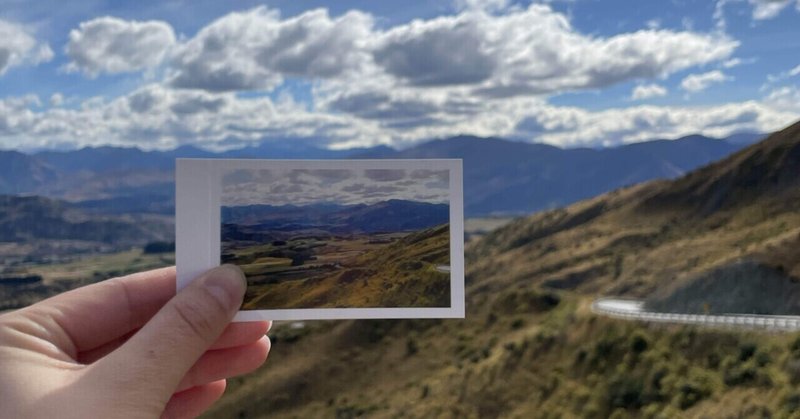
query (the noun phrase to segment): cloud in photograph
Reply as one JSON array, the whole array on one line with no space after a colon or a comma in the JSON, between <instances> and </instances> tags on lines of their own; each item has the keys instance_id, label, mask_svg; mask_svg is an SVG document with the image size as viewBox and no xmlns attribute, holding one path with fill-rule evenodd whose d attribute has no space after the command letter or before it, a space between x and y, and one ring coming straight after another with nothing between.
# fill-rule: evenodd
<instances>
[{"instance_id":1,"label":"cloud in photograph","mask_svg":"<svg viewBox=\"0 0 800 419\"><path fill-rule=\"evenodd\" d=\"M442 170L369 169L365 170L351 169L316 169L264 170L236 169L228 172L222 177L222 204L226 206L235 206L261 204L272 205L305 205L321 203L332 203L348 205L365 203L371 204L392 199L410 200L433 203L449 203L449 171Z\"/></svg>"}]
</instances>

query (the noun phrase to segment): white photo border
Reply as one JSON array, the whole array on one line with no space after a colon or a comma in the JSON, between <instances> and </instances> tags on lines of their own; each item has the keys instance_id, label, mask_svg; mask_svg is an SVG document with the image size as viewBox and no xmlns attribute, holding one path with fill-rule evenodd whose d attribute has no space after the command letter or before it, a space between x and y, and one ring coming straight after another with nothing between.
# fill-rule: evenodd
<instances>
[{"instance_id":1,"label":"white photo border","mask_svg":"<svg viewBox=\"0 0 800 419\"><path fill-rule=\"evenodd\" d=\"M268 160L246 159L182 159L176 159L176 248L177 290L181 289L202 273L220 264L221 242L220 214L221 210L222 176L229 171L239 169L277 169L282 170L305 169L336 169L365 170L370 169L449 170L450 266L450 307L358 308L273 309L267 310L242 310L234 317L235 322L266 320L380 319L396 318L465 318L463 183L462 161L458 159L357 160Z\"/></svg>"}]
</instances>

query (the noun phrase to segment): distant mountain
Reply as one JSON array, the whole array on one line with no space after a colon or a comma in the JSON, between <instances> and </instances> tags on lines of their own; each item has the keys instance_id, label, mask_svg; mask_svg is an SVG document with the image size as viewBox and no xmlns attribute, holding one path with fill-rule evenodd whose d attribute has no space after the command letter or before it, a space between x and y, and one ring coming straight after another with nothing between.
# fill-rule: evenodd
<instances>
[{"instance_id":1,"label":"distant mountain","mask_svg":"<svg viewBox=\"0 0 800 419\"><path fill-rule=\"evenodd\" d=\"M55 181L57 176L56 172L47 164L39 159L14 151L0 151L0 193L17 194L24 193L28 193Z\"/></svg>"},{"instance_id":2,"label":"distant mountain","mask_svg":"<svg viewBox=\"0 0 800 419\"><path fill-rule=\"evenodd\" d=\"M142 245L150 241L167 239L173 234L163 223L153 222L144 222L140 219L125 217L98 216L86 213L72 204L61 201L32 196L26 197L0 195L0 242L9 242L19 244L45 240L60 240L94 242L112 245L119 249L127 246Z\"/></svg>"},{"instance_id":3,"label":"distant mountain","mask_svg":"<svg viewBox=\"0 0 800 419\"><path fill-rule=\"evenodd\" d=\"M460 158L464 160L465 211L472 216L494 213L526 213L565 205L621 187L653 179L678 177L696 168L728 155L742 147L724 141L696 135L674 140L658 140L605 149L563 149L547 145L516 142L499 139L464 136L429 142L403 151L375 151L357 156L363 158Z\"/></svg>"},{"instance_id":4,"label":"distant mountain","mask_svg":"<svg viewBox=\"0 0 800 419\"><path fill-rule=\"evenodd\" d=\"M303 206L286 205L282 206L258 205L236 206L226 206L221 209L222 224L248 225L247 234L254 234L259 231L293 231L307 229L317 229L340 233L369 233L419 230L446 223L449 219L449 206L445 204L437 204L393 199L372 204L339 205L335 204L318 204ZM228 227L229 234L244 234L246 230Z\"/></svg>"},{"instance_id":5,"label":"distant mountain","mask_svg":"<svg viewBox=\"0 0 800 419\"><path fill-rule=\"evenodd\" d=\"M449 205L392 199L370 205L358 205L354 207L342 209L331 214L331 220L345 225L354 226L366 232L381 232L418 230L428 228L449 222Z\"/></svg>"},{"instance_id":6,"label":"distant mountain","mask_svg":"<svg viewBox=\"0 0 800 419\"><path fill-rule=\"evenodd\" d=\"M265 158L288 159L377 158L464 158L465 210L468 216L526 213L566 205L623 186L657 178L675 178L691 170L732 153L756 138L756 134L736 134L735 143L698 136L690 136L675 140L659 140L606 149L563 149L548 145L517 142L494 138L481 138L465 136L427 142L405 150L397 150L384 146L365 149L328 150L315 147L309 141L266 142L257 146L217 153L189 146L167 151L144 151L134 148L103 147L66 151L45 151L30 155L13 152L0 152L0 164L6 159L14 163L0 166L0 193L33 194L86 203L84 207L94 212L112 213L141 212L169 214L174 211L174 159L181 157L204 158Z\"/></svg>"}]
</instances>

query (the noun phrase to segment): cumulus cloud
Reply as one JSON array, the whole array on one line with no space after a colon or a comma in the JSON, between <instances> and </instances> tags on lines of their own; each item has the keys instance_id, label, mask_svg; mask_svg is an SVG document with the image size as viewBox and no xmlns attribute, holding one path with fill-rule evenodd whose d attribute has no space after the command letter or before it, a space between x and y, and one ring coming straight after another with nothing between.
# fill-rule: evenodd
<instances>
[{"instance_id":1,"label":"cumulus cloud","mask_svg":"<svg viewBox=\"0 0 800 419\"><path fill-rule=\"evenodd\" d=\"M793 85L791 86L785 86L775 89L768 93L765 99L765 102L776 108L800 113L800 88Z\"/></svg>"},{"instance_id":2,"label":"cumulus cloud","mask_svg":"<svg viewBox=\"0 0 800 419\"><path fill-rule=\"evenodd\" d=\"M467 132L482 136L496 136L548 143L564 147L613 145L657 138L673 138L696 133L712 136L725 136L738 131L768 132L779 129L797 119L798 89L782 88L769 93L763 99L703 107L657 106L643 105L592 111L570 106L555 106L541 99L515 98L492 102L487 101L467 112L442 115L444 122L420 126L397 128L383 126L374 121L343 114L309 110L291 102L274 102L266 97L243 98L231 93L211 93L200 90L172 89L159 85L148 85L120 98L110 100L88 99L79 107L41 107L36 96L0 99L0 138L7 146L24 149L61 146L81 146L104 145L135 146L147 149L170 148L185 144L214 148L229 148L272 139L290 141L294 138L323 138L336 148L385 144L403 145L433 138L442 138ZM308 173L301 180L315 182L313 174Z\"/></svg>"},{"instance_id":3,"label":"cumulus cloud","mask_svg":"<svg viewBox=\"0 0 800 419\"><path fill-rule=\"evenodd\" d=\"M800 0L747 0L747 4L751 9L751 18L755 21L760 21L772 19L778 16L790 5L794 3L796 11L800 11ZM724 31L727 29L726 10L729 4L744 3L740 0L717 0L713 14L713 18L719 30Z\"/></svg>"},{"instance_id":4,"label":"cumulus cloud","mask_svg":"<svg viewBox=\"0 0 800 419\"><path fill-rule=\"evenodd\" d=\"M34 37L30 30L20 25L0 19L0 75L5 74L8 69L12 67L25 64L36 65L43 62L50 61L53 57L53 52L47 43L38 42Z\"/></svg>"},{"instance_id":5,"label":"cumulus cloud","mask_svg":"<svg viewBox=\"0 0 800 419\"><path fill-rule=\"evenodd\" d=\"M262 7L226 15L200 30L195 36L178 46L170 63L170 84L176 87L205 89L209 91L272 90L289 77L321 81L370 83L390 88L401 86L412 88L465 88L485 97L502 97L549 94L572 90L601 88L628 80L664 77L691 67L728 59L740 43L723 34L661 29L650 29L604 37L585 35L573 27L566 16L545 5L533 4L526 8L507 7L506 2L465 2L464 10L456 14L417 20L385 29L375 29L371 15L356 10L332 18L325 9L311 10L285 20L274 10ZM497 14L487 13L489 9L503 11Z\"/></svg>"},{"instance_id":6,"label":"cumulus cloud","mask_svg":"<svg viewBox=\"0 0 800 419\"><path fill-rule=\"evenodd\" d=\"M647 84L643 85L637 85L633 90L631 94L631 100L642 100L650 98L655 97L665 96L667 93L667 89L657 84Z\"/></svg>"},{"instance_id":7,"label":"cumulus cloud","mask_svg":"<svg viewBox=\"0 0 800 419\"><path fill-rule=\"evenodd\" d=\"M50 97L49 101L51 106L53 106L57 107L62 105L64 101L64 96L60 93L55 93L50 96Z\"/></svg>"},{"instance_id":8,"label":"cumulus cloud","mask_svg":"<svg viewBox=\"0 0 800 419\"><path fill-rule=\"evenodd\" d=\"M795 2L800 10L800 1L796 0L748 0L748 3L753 7L752 14L753 19L758 20L766 20L774 18L780 14L786 7Z\"/></svg>"},{"instance_id":9,"label":"cumulus cloud","mask_svg":"<svg viewBox=\"0 0 800 419\"><path fill-rule=\"evenodd\" d=\"M682 89L690 93L694 93L702 91L706 89L713 84L720 83L727 81L733 80L733 78L718 70L715 70L704 73L696 74L690 74L682 80L680 85Z\"/></svg>"},{"instance_id":10,"label":"cumulus cloud","mask_svg":"<svg viewBox=\"0 0 800 419\"><path fill-rule=\"evenodd\" d=\"M509 0L455 0L454 3L456 10L479 10L491 12L495 12L504 10L508 8L510 4Z\"/></svg>"},{"instance_id":11,"label":"cumulus cloud","mask_svg":"<svg viewBox=\"0 0 800 419\"><path fill-rule=\"evenodd\" d=\"M162 149L188 144L217 149L243 146L270 139L290 140L294 138L323 138L331 142L344 139L366 142L386 142L390 139L371 124L359 122L347 115L332 115L309 111L303 106L290 101L273 101L267 97L253 98L239 98L231 93L218 94L194 89L172 89L152 83L123 96L109 101L99 97L87 99L76 107L56 107L41 109L29 99L15 98L0 99L0 139L9 146L26 149L69 145L77 147L103 145L136 146L148 149Z\"/></svg>"},{"instance_id":12,"label":"cumulus cloud","mask_svg":"<svg viewBox=\"0 0 800 419\"><path fill-rule=\"evenodd\" d=\"M65 51L71 61L65 67L67 71L74 72L79 71L95 78L99 73L118 73L133 72L158 66L176 41L174 31L168 23L160 21L127 21L112 17L101 17L81 23L78 28L70 31Z\"/></svg>"},{"instance_id":13,"label":"cumulus cloud","mask_svg":"<svg viewBox=\"0 0 800 419\"><path fill-rule=\"evenodd\" d=\"M468 84L480 83L490 78L499 62L493 47L485 35L482 21L463 16L455 18L441 18L429 21L417 21L393 29L382 37L380 44L374 52L374 58L379 65L390 74L417 86Z\"/></svg>"},{"instance_id":14,"label":"cumulus cloud","mask_svg":"<svg viewBox=\"0 0 800 419\"><path fill-rule=\"evenodd\" d=\"M471 85L477 93L490 97L506 97L518 95L550 94L563 91L606 87L626 80L662 77L687 68L729 58L740 43L722 34L704 34L695 32L651 29L605 37L593 37L582 34L572 26L566 16L545 5L533 4L526 9L515 9L501 15L491 15L478 11L469 11L456 15L416 21L393 28L376 38L374 54L376 63L384 70L409 85L426 86Z\"/></svg>"},{"instance_id":15,"label":"cumulus cloud","mask_svg":"<svg viewBox=\"0 0 800 419\"><path fill-rule=\"evenodd\" d=\"M371 38L372 17L359 11L352 11L336 18L331 18L325 9L312 10L282 21L278 12L264 7L259 7L249 11L229 14L208 25L179 49L173 62L173 73L170 81L173 86L184 88L199 88L211 91L226 91L271 89L279 85L285 76L316 78L327 78L357 73L365 63L368 57L363 44Z\"/></svg>"}]
</instances>

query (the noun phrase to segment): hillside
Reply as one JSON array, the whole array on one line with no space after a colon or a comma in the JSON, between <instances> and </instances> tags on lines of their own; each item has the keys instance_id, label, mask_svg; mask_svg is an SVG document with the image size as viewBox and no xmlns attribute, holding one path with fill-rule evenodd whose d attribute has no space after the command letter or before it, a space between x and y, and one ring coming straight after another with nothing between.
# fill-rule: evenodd
<instances>
[{"instance_id":1,"label":"hillside","mask_svg":"<svg viewBox=\"0 0 800 419\"><path fill-rule=\"evenodd\" d=\"M169 239L173 234L173 228L170 220L149 216L97 216L67 202L39 197L0 196L0 245L3 251L3 266L7 267L13 264L16 259L31 261L42 259L52 260L72 254L88 252L105 252L126 249L132 246L141 246L149 242Z\"/></svg>"},{"instance_id":2,"label":"hillside","mask_svg":"<svg viewBox=\"0 0 800 419\"><path fill-rule=\"evenodd\" d=\"M590 313L588 306L597 295L644 297L736 263L742 258L783 273L785 281L797 275L800 255L800 177L784 176L798 164L799 123L729 158L674 181L658 181L625 188L574 205L521 219L478 240L467 249L467 318L462 321L374 321L307 323L306 328L276 327L271 360L257 373L232 382L226 395L207 417L536 417L788 417L800 413L800 340L792 336L698 329L686 326L652 326L597 317Z\"/></svg>"},{"instance_id":3,"label":"hillside","mask_svg":"<svg viewBox=\"0 0 800 419\"><path fill-rule=\"evenodd\" d=\"M449 225L445 224L412 233L397 241L380 248L371 249L353 260L342 260L340 269L315 277L304 273L305 280L270 282L265 287L264 295L249 304L245 303L244 308L269 307L301 308L334 307L450 307L450 274L436 270L437 265L449 265ZM257 294L261 291L251 282L245 301L251 300L250 293ZM248 266L242 268L248 274Z\"/></svg>"}]
</instances>

